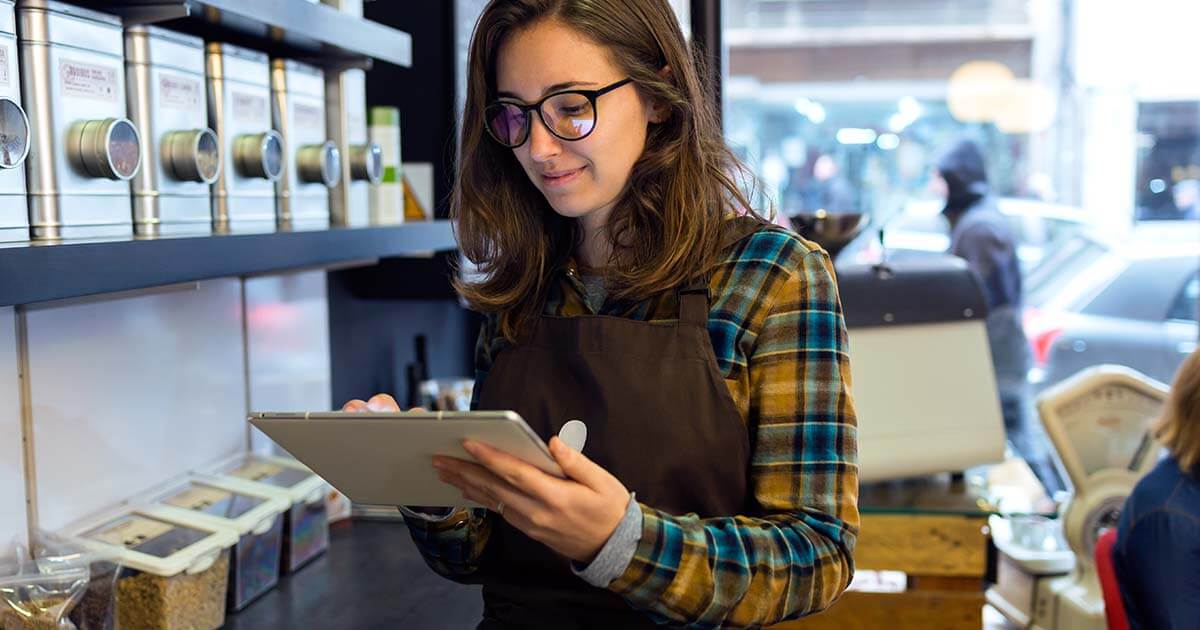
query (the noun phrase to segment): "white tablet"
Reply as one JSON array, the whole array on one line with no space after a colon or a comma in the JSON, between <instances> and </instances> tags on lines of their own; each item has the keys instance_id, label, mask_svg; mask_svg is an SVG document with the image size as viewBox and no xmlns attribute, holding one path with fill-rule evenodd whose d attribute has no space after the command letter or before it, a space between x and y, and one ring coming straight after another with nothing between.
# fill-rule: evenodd
<instances>
[{"instance_id":1,"label":"white tablet","mask_svg":"<svg viewBox=\"0 0 1200 630\"><path fill-rule=\"evenodd\" d=\"M356 503L381 505L444 506L476 505L463 499L458 489L439 480L431 460L435 454L474 460L460 445L469 438L506 452L526 461L547 473L560 477L565 477L545 444L520 416L513 412L475 412L449 411L404 413L378 412L319 412L253 413L248 420L295 457Z\"/></svg>"}]
</instances>

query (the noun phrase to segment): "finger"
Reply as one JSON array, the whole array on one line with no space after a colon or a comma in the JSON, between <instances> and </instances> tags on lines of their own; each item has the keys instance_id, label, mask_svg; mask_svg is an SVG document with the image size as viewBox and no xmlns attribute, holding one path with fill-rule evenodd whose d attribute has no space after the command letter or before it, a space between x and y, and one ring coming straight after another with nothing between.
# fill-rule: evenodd
<instances>
[{"instance_id":1,"label":"finger","mask_svg":"<svg viewBox=\"0 0 1200 630\"><path fill-rule=\"evenodd\" d=\"M475 458L480 465L511 486L527 494L537 497L547 497L554 493L562 482L528 463L505 452L468 439L463 445L465 450Z\"/></svg>"},{"instance_id":2,"label":"finger","mask_svg":"<svg viewBox=\"0 0 1200 630\"><path fill-rule=\"evenodd\" d=\"M344 412L363 412L369 410L366 402L359 399L353 399L343 405L342 410Z\"/></svg>"},{"instance_id":3,"label":"finger","mask_svg":"<svg viewBox=\"0 0 1200 630\"><path fill-rule=\"evenodd\" d=\"M496 512L500 503L504 502L503 516L514 525L524 528L529 524L529 515L540 509L544 511L543 506L535 499L506 484L497 478L488 476L486 472L481 476L462 475L447 469L439 472L439 479L459 489L465 498Z\"/></svg>"},{"instance_id":4,"label":"finger","mask_svg":"<svg viewBox=\"0 0 1200 630\"><path fill-rule=\"evenodd\" d=\"M384 393L373 395L366 403L370 411L383 412L399 412L400 408L398 404L392 396Z\"/></svg>"},{"instance_id":5,"label":"finger","mask_svg":"<svg viewBox=\"0 0 1200 630\"><path fill-rule=\"evenodd\" d=\"M605 489L615 477L581 453L571 448L562 440L556 436L551 438L549 445L550 452L567 477L597 491Z\"/></svg>"}]
</instances>

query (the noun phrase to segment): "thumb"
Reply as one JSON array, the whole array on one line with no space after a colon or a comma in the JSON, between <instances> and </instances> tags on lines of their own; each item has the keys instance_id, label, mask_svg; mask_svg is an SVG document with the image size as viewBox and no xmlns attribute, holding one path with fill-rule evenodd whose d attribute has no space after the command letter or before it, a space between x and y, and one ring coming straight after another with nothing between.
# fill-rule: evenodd
<instances>
[{"instance_id":1,"label":"thumb","mask_svg":"<svg viewBox=\"0 0 1200 630\"><path fill-rule=\"evenodd\" d=\"M549 448L551 453L567 477L593 489L600 490L611 475L580 452L573 449L557 436L551 438Z\"/></svg>"}]
</instances>

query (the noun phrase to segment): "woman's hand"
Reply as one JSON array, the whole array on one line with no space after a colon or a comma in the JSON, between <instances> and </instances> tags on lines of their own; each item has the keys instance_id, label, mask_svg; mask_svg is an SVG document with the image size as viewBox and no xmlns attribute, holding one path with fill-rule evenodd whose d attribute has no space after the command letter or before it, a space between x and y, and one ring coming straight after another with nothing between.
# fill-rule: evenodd
<instances>
[{"instance_id":1,"label":"woman's hand","mask_svg":"<svg viewBox=\"0 0 1200 630\"><path fill-rule=\"evenodd\" d=\"M342 408L342 412L397 412L401 411L399 405L391 395L381 393L373 396L368 401L363 401L359 399L354 399L344 404ZM422 408L414 408L409 411L419 412L426 411Z\"/></svg>"},{"instance_id":2,"label":"woman's hand","mask_svg":"<svg viewBox=\"0 0 1200 630\"><path fill-rule=\"evenodd\" d=\"M551 453L568 478L563 480L547 474L518 458L476 442L466 441L464 447L479 463L441 456L434 457L434 465L439 471L439 478L462 490L464 498L498 511L505 520L533 539L578 562L590 563L615 530L627 508L631 495L618 479L555 436L549 443Z\"/></svg>"}]
</instances>

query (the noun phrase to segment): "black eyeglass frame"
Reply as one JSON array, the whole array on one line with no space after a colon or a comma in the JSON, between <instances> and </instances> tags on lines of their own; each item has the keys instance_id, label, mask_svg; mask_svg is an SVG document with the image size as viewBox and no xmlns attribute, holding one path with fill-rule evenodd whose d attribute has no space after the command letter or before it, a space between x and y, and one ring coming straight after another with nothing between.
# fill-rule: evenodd
<instances>
[{"instance_id":1,"label":"black eyeglass frame","mask_svg":"<svg viewBox=\"0 0 1200 630\"><path fill-rule=\"evenodd\" d=\"M548 94L535 103L527 105L512 101L498 100L486 106L484 112L485 128L489 136L499 144L510 149L520 147L528 140L532 130L531 112L536 111L544 127L554 136L564 141L577 141L588 137L595 129L598 122L598 98L623 86L633 82L633 78L629 77L595 90L565 90ZM568 138L558 134L546 120L542 107L550 99L567 94L575 94L588 98L592 111L592 126L586 133L577 137ZM514 106L524 115L526 123L524 129L524 133L518 142L510 144L497 136L489 122L488 111L499 106Z\"/></svg>"}]
</instances>

